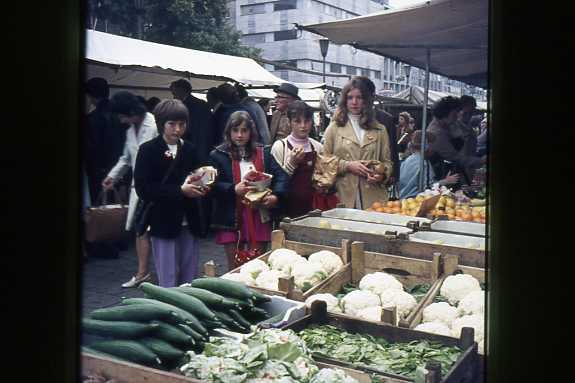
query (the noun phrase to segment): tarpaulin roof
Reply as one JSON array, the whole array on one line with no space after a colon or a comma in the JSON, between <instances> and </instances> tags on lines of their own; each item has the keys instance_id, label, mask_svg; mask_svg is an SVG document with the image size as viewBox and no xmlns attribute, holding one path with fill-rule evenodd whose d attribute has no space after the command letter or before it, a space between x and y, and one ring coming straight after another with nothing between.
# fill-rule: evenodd
<instances>
[{"instance_id":1,"label":"tarpaulin roof","mask_svg":"<svg viewBox=\"0 0 575 383\"><path fill-rule=\"evenodd\" d=\"M421 68L426 68L427 49L430 49L430 71L456 80L484 88L487 86L488 59L488 0L433 0L423 4L405 8L382 11L368 15L337 21L297 27L326 37L338 44L349 44L357 48L388 57Z\"/></svg>"},{"instance_id":2,"label":"tarpaulin roof","mask_svg":"<svg viewBox=\"0 0 575 383\"><path fill-rule=\"evenodd\" d=\"M424 88L417 86L412 86L409 88L407 88L393 95L393 97L402 99L410 102L415 104L422 105L424 101ZM428 106L432 106L435 102L442 98L448 96L459 97L456 95L448 93L429 90L428 93ZM482 110L486 110L487 106L485 102L476 101L477 105L477 109Z\"/></svg>"},{"instance_id":3,"label":"tarpaulin roof","mask_svg":"<svg viewBox=\"0 0 575 383\"><path fill-rule=\"evenodd\" d=\"M186 78L191 82L193 89L206 89L220 84L227 81L233 81L251 85L266 86L278 85L285 81L271 73L251 59L165 45L91 30L86 30L86 49L85 56L87 77L103 77L108 81L112 88L139 89L156 90L162 93L167 92L171 82L181 78Z\"/></svg>"}]
</instances>

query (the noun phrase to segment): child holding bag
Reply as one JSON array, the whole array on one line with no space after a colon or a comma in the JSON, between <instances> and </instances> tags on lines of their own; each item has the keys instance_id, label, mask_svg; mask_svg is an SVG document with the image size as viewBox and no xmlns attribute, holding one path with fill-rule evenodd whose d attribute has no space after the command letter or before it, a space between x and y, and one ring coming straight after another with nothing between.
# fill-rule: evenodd
<instances>
[{"instance_id":1,"label":"child holding bag","mask_svg":"<svg viewBox=\"0 0 575 383\"><path fill-rule=\"evenodd\" d=\"M216 230L216 243L223 245L227 256L229 269L239 266L235 256L237 251L243 249L247 242L255 245L256 249L251 249L262 253L271 238L272 222L272 214L282 204L287 188L289 177L282 169L271 155L268 147L264 148L258 141L258 134L253 121L248 113L243 111L238 111L231 114L224 130L224 142L213 150L210 154L211 165L217 169L218 173L217 179L213 186L214 205L211 227ZM253 183L244 179L247 174L254 170L272 175L270 188L272 192L255 202L247 204L245 198L247 193L255 191Z\"/></svg>"}]
</instances>

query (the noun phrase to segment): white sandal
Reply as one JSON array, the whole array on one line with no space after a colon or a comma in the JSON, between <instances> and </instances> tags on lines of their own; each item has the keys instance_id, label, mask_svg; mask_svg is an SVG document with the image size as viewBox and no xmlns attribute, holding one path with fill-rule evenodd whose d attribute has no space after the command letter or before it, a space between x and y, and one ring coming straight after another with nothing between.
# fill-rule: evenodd
<instances>
[{"instance_id":1,"label":"white sandal","mask_svg":"<svg viewBox=\"0 0 575 383\"><path fill-rule=\"evenodd\" d=\"M136 280L136 276L133 276L129 281L122 284L121 286L124 288L129 288L136 287L143 282L147 281L151 279L151 275L149 273L144 276L144 277L137 279Z\"/></svg>"}]
</instances>

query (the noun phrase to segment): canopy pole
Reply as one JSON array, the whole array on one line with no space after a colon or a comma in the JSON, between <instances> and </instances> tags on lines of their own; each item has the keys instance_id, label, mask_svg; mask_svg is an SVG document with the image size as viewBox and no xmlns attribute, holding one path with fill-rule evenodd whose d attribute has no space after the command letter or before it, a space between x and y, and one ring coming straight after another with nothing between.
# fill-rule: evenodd
<instances>
[{"instance_id":1,"label":"canopy pole","mask_svg":"<svg viewBox=\"0 0 575 383\"><path fill-rule=\"evenodd\" d=\"M429 73L430 61L430 49L428 48L426 53L426 64L425 85L423 105L422 116L422 126L421 149L420 176L419 179L419 192L423 192L425 189L425 178L426 172L424 167L425 163L426 136L427 118L427 107L428 101L429 83L430 71Z\"/></svg>"}]
</instances>

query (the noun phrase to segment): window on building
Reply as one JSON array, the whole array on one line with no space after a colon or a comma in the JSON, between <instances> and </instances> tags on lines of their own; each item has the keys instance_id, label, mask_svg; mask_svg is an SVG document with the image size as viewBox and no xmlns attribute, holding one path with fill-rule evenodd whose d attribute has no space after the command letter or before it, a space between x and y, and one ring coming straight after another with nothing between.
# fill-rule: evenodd
<instances>
[{"instance_id":1,"label":"window on building","mask_svg":"<svg viewBox=\"0 0 575 383\"><path fill-rule=\"evenodd\" d=\"M342 65L341 64L337 64L331 63L330 66L330 72L335 73L341 73L342 69Z\"/></svg>"},{"instance_id":2,"label":"window on building","mask_svg":"<svg viewBox=\"0 0 575 383\"><path fill-rule=\"evenodd\" d=\"M297 62L297 60L278 60L279 63L293 67L297 68L298 67ZM281 70L285 70L287 69L278 66L274 66L274 70L281 71Z\"/></svg>"},{"instance_id":3,"label":"window on building","mask_svg":"<svg viewBox=\"0 0 575 383\"><path fill-rule=\"evenodd\" d=\"M242 36L241 40L243 44L250 45L261 43L265 43L265 33L260 33L258 34L246 35Z\"/></svg>"},{"instance_id":4,"label":"window on building","mask_svg":"<svg viewBox=\"0 0 575 383\"><path fill-rule=\"evenodd\" d=\"M346 74L351 75L356 75L356 68L351 66L347 66L346 69Z\"/></svg>"},{"instance_id":5,"label":"window on building","mask_svg":"<svg viewBox=\"0 0 575 383\"><path fill-rule=\"evenodd\" d=\"M374 71L374 75L375 79L379 79L377 80L381 79L381 71Z\"/></svg>"},{"instance_id":6,"label":"window on building","mask_svg":"<svg viewBox=\"0 0 575 383\"><path fill-rule=\"evenodd\" d=\"M297 0L280 0L274 3L274 11L279 11L283 10L296 9L297 7Z\"/></svg>"},{"instance_id":7,"label":"window on building","mask_svg":"<svg viewBox=\"0 0 575 383\"><path fill-rule=\"evenodd\" d=\"M370 77L370 71L371 70L362 68L361 71L361 75L365 77Z\"/></svg>"},{"instance_id":8,"label":"window on building","mask_svg":"<svg viewBox=\"0 0 575 383\"><path fill-rule=\"evenodd\" d=\"M264 3L265 4L260 4L242 5L240 9L241 9L241 14L242 16L246 15L257 14L264 14L265 12L265 8L266 4Z\"/></svg>"},{"instance_id":9,"label":"window on building","mask_svg":"<svg viewBox=\"0 0 575 383\"><path fill-rule=\"evenodd\" d=\"M274 32L274 41L278 41L287 40L297 39L297 30L293 29L289 30L286 30L282 31Z\"/></svg>"}]
</instances>

